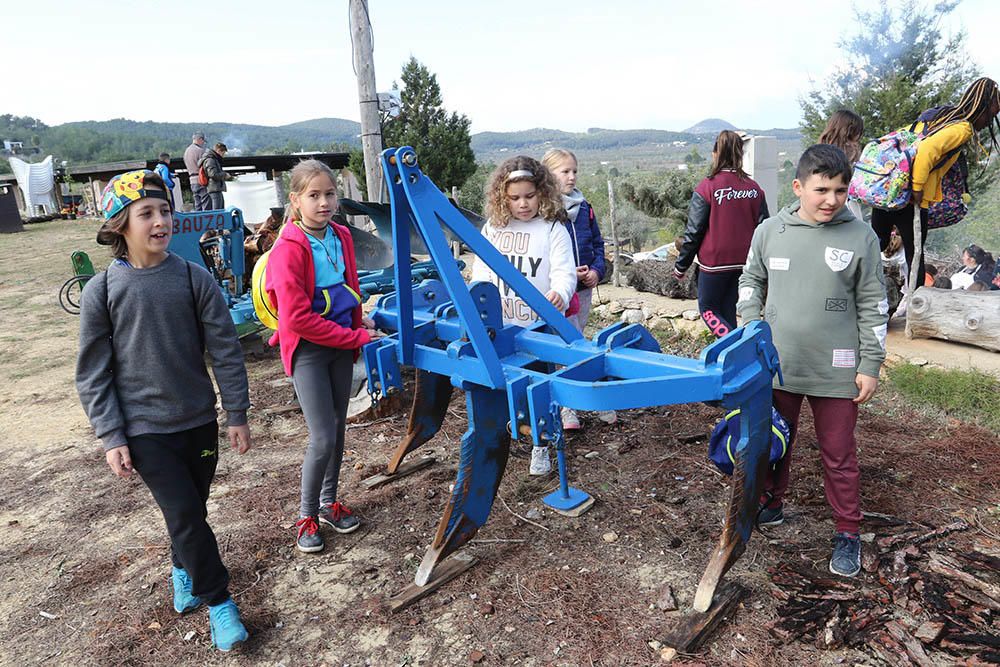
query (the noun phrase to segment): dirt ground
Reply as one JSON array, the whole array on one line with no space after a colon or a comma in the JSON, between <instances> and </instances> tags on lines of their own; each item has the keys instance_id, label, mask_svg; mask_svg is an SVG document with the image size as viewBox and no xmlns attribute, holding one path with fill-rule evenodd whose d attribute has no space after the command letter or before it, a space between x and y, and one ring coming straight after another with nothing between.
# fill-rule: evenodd
<instances>
[{"instance_id":1,"label":"dirt ground","mask_svg":"<svg viewBox=\"0 0 1000 667\"><path fill-rule=\"evenodd\" d=\"M464 403L457 393L441 434L414 456L433 453L439 463L395 484L365 493L359 481L381 469L406 427L405 413L349 429L342 498L363 518L363 528L350 536L326 535L328 548L320 555L299 554L292 545L300 466L307 433L300 413L267 416L264 409L288 404L294 395L274 354L249 359L254 447L246 456L222 455L208 510L251 638L240 650L226 656L211 649L204 609L180 618L170 605L168 544L161 517L142 482L112 477L77 400L73 380L77 319L58 308L56 290L71 275L69 253L84 248L102 268L108 255L94 243L95 221L60 221L28 226L23 234L0 236L0 387L0 608L0 663L7 665L468 665L657 665L656 644L680 612L664 612L654 605L664 584L671 586L682 610L690 607L698 578L717 539L728 483L706 460L704 441L685 445L691 434L708 433L721 411L700 404L623 412L614 426L584 415L585 429L569 439L571 481L598 499L591 512L571 520L552 513L539 502L557 480L528 478L526 460L511 459L489 522L464 551L480 558L480 564L414 606L394 616L385 610L385 599L410 583L443 509L466 425ZM938 547L974 548L1000 557L1000 470L995 433L907 405L887 387L861 411L859 431L863 508L937 527L962 516L973 528L940 540ZM767 568L787 560L826 571L832 528L808 414L796 452L796 476L785 525L755 537L728 577L749 588L749 596L697 654L681 657L675 664L734 665L883 664L862 649L821 650L808 637L782 645L766 629L777 613ZM957 664L958 657L938 651L933 664ZM863 575L860 585L879 585L872 575Z\"/></svg>"}]
</instances>

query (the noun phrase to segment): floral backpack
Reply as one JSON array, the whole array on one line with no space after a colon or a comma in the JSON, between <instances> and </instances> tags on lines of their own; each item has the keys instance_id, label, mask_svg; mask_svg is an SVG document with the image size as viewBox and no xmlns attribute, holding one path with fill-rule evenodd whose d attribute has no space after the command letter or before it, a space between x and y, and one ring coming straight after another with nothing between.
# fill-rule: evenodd
<instances>
[{"instance_id":1,"label":"floral backpack","mask_svg":"<svg viewBox=\"0 0 1000 667\"><path fill-rule=\"evenodd\" d=\"M954 225L961 221L968 212L967 164L964 155L960 156L944 176L941 183L942 193L942 201L931 204L928 208L928 229L939 229Z\"/></svg>"},{"instance_id":2,"label":"floral backpack","mask_svg":"<svg viewBox=\"0 0 1000 667\"><path fill-rule=\"evenodd\" d=\"M912 164L916 155L917 145L924 136L915 131L916 123L909 128L904 128L890 133L865 145L855 166L849 186L849 197L860 201L872 207L887 210L895 210L905 207L910 201L911 194L910 185Z\"/></svg>"},{"instance_id":3,"label":"floral backpack","mask_svg":"<svg viewBox=\"0 0 1000 667\"><path fill-rule=\"evenodd\" d=\"M947 107L934 107L923 112L911 126L890 133L865 145L855 166L849 188L849 196L872 207L887 210L898 210L909 204L911 197L912 165L917 153L919 142L931 135L915 131L919 123L927 124ZM959 147L947 152L932 170L937 170L961 150ZM955 224L960 218L947 224Z\"/></svg>"}]
</instances>

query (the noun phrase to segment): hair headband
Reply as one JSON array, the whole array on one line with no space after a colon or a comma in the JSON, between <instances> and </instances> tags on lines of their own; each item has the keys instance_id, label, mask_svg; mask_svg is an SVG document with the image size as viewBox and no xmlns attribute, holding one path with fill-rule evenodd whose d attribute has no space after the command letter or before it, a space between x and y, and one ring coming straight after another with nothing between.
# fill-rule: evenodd
<instances>
[{"instance_id":1,"label":"hair headband","mask_svg":"<svg viewBox=\"0 0 1000 667\"><path fill-rule=\"evenodd\" d=\"M513 180L517 178L529 178L533 179L534 175L531 171L523 169L519 169L511 172L507 177L507 180Z\"/></svg>"}]
</instances>

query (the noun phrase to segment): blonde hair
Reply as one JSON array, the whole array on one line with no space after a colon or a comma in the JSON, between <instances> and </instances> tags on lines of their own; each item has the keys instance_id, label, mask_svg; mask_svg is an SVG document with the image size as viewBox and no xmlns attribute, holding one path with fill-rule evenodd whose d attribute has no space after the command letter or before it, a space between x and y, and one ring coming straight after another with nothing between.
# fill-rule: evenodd
<instances>
[{"instance_id":1,"label":"blonde hair","mask_svg":"<svg viewBox=\"0 0 1000 667\"><path fill-rule=\"evenodd\" d=\"M578 166L579 163L574 153L567 149L553 148L546 151L542 158L541 162L549 169L554 171L559 166L568 159L572 159Z\"/></svg>"},{"instance_id":2,"label":"blonde hair","mask_svg":"<svg viewBox=\"0 0 1000 667\"><path fill-rule=\"evenodd\" d=\"M293 193L298 194L304 191L313 178L319 175L326 175L330 180L336 191L337 187L336 176L330 167L321 161L314 159L302 160L291 169L290 177L289 195ZM301 215L293 205L289 196L289 202L285 210L285 220L301 220Z\"/></svg>"},{"instance_id":3,"label":"blonde hair","mask_svg":"<svg viewBox=\"0 0 1000 667\"><path fill-rule=\"evenodd\" d=\"M509 183L529 181L534 184L539 200L539 214L543 219L561 221L567 218L561 196L551 171L544 165L533 158L526 156L516 156L505 161L493 172L485 189L485 211L492 226L500 228L506 227L512 217L507 198L507 187ZM510 178L511 172L526 171L531 175L520 175Z\"/></svg>"}]
</instances>

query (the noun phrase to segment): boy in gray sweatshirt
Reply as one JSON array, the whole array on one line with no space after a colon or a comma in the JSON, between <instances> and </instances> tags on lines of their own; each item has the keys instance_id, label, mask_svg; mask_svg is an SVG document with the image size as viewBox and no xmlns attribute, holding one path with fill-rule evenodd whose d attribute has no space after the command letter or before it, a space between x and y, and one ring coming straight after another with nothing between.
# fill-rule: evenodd
<instances>
[{"instance_id":1,"label":"boy in gray sweatshirt","mask_svg":"<svg viewBox=\"0 0 1000 667\"><path fill-rule=\"evenodd\" d=\"M794 442L802 400L807 398L814 413L815 428L823 465L826 497L832 508L836 531L830 569L835 575L854 576L860 569L859 527L861 519L857 449L854 433L860 404L869 400L877 388L880 365L884 362L888 306L877 238L869 226L854 217L845 206L852 168L842 150L822 143L808 148L800 159L792 189L800 201L785 208L756 228L740 282L738 310L744 321L763 319L770 324L781 361L784 385L774 389L774 407L791 424ZM783 523L783 499L789 484L791 448L765 485L766 494L758 524L774 526Z\"/></svg>"},{"instance_id":2,"label":"boy in gray sweatshirt","mask_svg":"<svg viewBox=\"0 0 1000 667\"><path fill-rule=\"evenodd\" d=\"M138 471L163 513L171 541L173 601L178 614L208 605L212 644L225 652L247 639L247 632L228 590L229 574L221 560L215 536L207 521L207 500L218 461L219 447L215 392L203 358L207 350L228 419L228 439L234 449L243 454L251 446L246 414L249 405L248 382L239 341L220 289L206 270L168 252L173 227L172 204L161 178L150 170L138 170L113 177L100 199L105 219L97 240L112 247L115 259L107 269L90 280L83 291L76 382L81 402L99 438L103 441L107 463L117 476L128 477Z\"/></svg>"}]
</instances>

